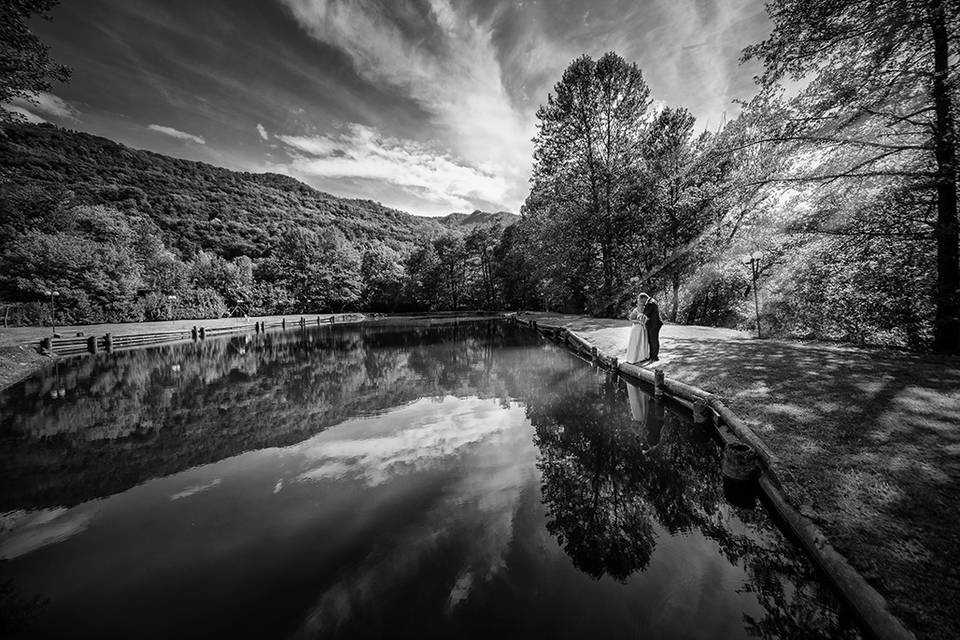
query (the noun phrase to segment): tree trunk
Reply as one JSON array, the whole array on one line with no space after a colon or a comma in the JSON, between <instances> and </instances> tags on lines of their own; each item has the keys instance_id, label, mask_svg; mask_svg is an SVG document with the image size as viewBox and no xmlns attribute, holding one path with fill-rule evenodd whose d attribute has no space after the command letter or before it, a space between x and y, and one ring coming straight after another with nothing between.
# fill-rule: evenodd
<instances>
[{"instance_id":1,"label":"tree trunk","mask_svg":"<svg viewBox=\"0 0 960 640\"><path fill-rule=\"evenodd\" d=\"M674 272L672 280L672 294L671 309L669 318L672 323L677 323L679 300L680 278L679 273Z\"/></svg>"},{"instance_id":2,"label":"tree trunk","mask_svg":"<svg viewBox=\"0 0 960 640\"><path fill-rule=\"evenodd\" d=\"M958 245L960 241L957 214L956 151L951 98L947 85L949 59L948 40L945 13L942 0L931 0L929 7L934 49L934 72L932 82L932 94L936 118L935 151L937 170L937 218L934 230L937 247L936 311L934 329L934 352L960 354L960 260L958 256Z\"/></svg>"}]
</instances>

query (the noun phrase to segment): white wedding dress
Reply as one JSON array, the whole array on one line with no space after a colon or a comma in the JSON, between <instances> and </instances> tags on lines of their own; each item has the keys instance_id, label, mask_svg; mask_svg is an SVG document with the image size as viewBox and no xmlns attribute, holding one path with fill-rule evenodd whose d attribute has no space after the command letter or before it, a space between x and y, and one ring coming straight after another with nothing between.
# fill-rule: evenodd
<instances>
[{"instance_id":1,"label":"white wedding dress","mask_svg":"<svg viewBox=\"0 0 960 640\"><path fill-rule=\"evenodd\" d=\"M626 360L629 363L635 363L649 358L649 344L647 336L647 330L645 324L646 318L639 309L636 307L630 311L628 318L633 322L628 342Z\"/></svg>"}]
</instances>

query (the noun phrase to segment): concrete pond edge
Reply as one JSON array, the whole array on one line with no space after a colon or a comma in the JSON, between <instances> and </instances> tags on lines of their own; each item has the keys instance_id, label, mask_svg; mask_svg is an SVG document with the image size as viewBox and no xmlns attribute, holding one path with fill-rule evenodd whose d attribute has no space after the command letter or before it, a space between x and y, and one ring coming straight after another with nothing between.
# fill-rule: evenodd
<instances>
[{"instance_id":1,"label":"concrete pond edge","mask_svg":"<svg viewBox=\"0 0 960 640\"><path fill-rule=\"evenodd\" d=\"M528 320L509 314L506 319L530 328L565 345L579 355L588 356L601 366L644 383L653 385L656 391L691 404L694 412L709 412L713 414L715 427L726 426L738 440L752 449L760 465L757 487L766 498L768 507L777 515L790 534L795 538L857 617L864 632L874 640L916 640L915 636L890 610L888 603L829 541L822 531L790 502L779 479L778 472L782 467L781 461L744 421L726 406L717 396L699 388L674 380L667 379L661 370L652 371L617 359L602 353L586 339L563 326L539 323L533 319Z\"/></svg>"}]
</instances>

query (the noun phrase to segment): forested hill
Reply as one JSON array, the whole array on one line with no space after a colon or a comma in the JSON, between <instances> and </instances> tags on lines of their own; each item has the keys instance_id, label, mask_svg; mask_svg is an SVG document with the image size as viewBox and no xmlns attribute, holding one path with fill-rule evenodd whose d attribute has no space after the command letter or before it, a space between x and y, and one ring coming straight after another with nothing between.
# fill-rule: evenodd
<instances>
[{"instance_id":1,"label":"forested hill","mask_svg":"<svg viewBox=\"0 0 960 640\"><path fill-rule=\"evenodd\" d=\"M493 225L499 223L502 227L506 227L516 223L520 220L520 216L504 211L500 211L492 213L476 210L471 213L452 213L437 219L445 225L451 227L461 227L468 228L482 226Z\"/></svg>"},{"instance_id":2,"label":"forested hill","mask_svg":"<svg viewBox=\"0 0 960 640\"><path fill-rule=\"evenodd\" d=\"M51 206L78 205L108 205L119 210L147 216L162 230L164 243L187 256L203 249L227 258L243 255L256 259L269 253L284 229L298 226L313 231L336 226L357 249L381 245L404 251L421 238L438 234L445 228L438 220L411 215L372 201L340 198L314 189L286 175L237 172L200 162L179 159L147 151L135 150L105 138L46 125L6 125L0 143L0 215L6 224L28 223L24 217L42 217Z\"/></svg>"}]
</instances>

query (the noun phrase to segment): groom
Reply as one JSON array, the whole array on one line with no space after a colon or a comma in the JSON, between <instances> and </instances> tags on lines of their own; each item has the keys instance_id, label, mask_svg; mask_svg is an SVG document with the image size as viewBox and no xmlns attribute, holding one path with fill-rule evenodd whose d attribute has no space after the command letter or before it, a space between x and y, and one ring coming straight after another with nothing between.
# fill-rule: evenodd
<instances>
[{"instance_id":1,"label":"groom","mask_svg":"<svg viewBox=\"0 0 960 640\"><path fill-rule=\"evenodd\" d=\"M658 303L652 297L645 293L639 294L639 301L643 306L642 312L647 318L646 322L647 336L649 347L649 361L654 362L659 360L659 333L663 323L660 316Z\"/></svg>"}]
</instances>

